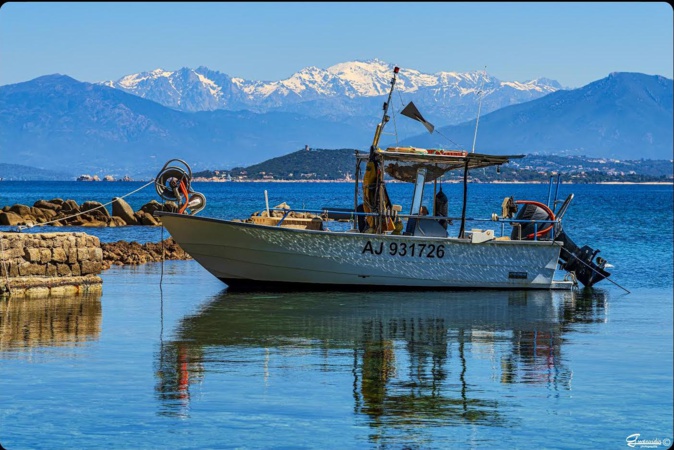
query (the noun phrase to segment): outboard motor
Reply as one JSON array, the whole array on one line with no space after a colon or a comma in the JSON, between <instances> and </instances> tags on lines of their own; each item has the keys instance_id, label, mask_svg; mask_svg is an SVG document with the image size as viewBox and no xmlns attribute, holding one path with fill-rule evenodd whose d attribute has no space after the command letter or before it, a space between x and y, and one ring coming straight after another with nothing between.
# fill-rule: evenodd
<instances>
[{"instance_id":1,"label":"outboard motor","mask_svg":"<svg viewBox=\"0 0 674 450\"><path fill-rule=\"evenodd\" d=\"M577 280L587 287L590 287L611 275L605 270L606 260L595 256L600 252L587 246L579 247L566 235L559 223L556 228L554 223L540 223L536 226L535 221L555 221L555 215L546 205L533 201L518 201L513 204L524 205L517 213L515 220L527 221L518 226L514 226L511 235L512 240L544 239L549 240L554 235L554 241L561 241L563 245L559 260L561 268L569 272L573 272ZM558 210L557 219L561 219L565 213L572 198L572 193Z\"/></svg>"},{"instance_id":2,"label":"outboard motor","mask_svg":"<svg viewBox=\"0 0 674 450\"><path fill-rule=\"evenodd\" d=\"M563 245L560 257L561 267L568 272L573 272L577 280L587 287L591 287L598 282L610 276L610 273L604 270L606 264L606 260L600 257L594 257L600 252L587 246L580 248L569 238L563 230L560 231L554 240L561 241Z\"/></svg>"},{"instance_id":3,"label":"outboard motor","mask_svg":"<svg viewBox=\"0 0 674 450\"><path fill-rule=\"evenodd\" d=\"M607 263L606 259L596 256L600 250L595 250L586 245L580 248L567 236L560 224L556 230L555 237L555 241L561 241L563 245L560 255L560 264L563 269L574 274L577 280L587 287L591 287L598 282L610 276L610 273L605 270ZM557 218L561 220L574 196L570 194L557 211Z\"/></svg>"}]
</instances>

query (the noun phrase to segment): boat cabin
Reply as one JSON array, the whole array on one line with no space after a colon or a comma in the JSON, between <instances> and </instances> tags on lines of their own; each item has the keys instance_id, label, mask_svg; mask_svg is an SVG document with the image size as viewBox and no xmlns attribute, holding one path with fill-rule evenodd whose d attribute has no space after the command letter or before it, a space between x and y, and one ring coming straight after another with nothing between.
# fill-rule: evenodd
<instances>
[{"instance_id":1,"label":"boat cabin","mask_svg":"<svg viewBox=\"0 0 674 450\"><path fill-rule=\"evenodd\" d=\"M356 168L354 204L354 211L362 210L361 214L370 214L367 221L361 220L359 231L379 234L388 232L414 236L447 237L447 224L452 221L447 216L447 200L443 193L437 191L437 181L450 170L463 170L463 202L459 238L465 238L466 208L468 172L473 169L502 165L515 158L521 158L525 155L490 155L447 150L426 149L411 147L390 147L384 150L380 149L367 153L356 152ZM401 206L392 204L386 191L385 174L397 181L413 183L414 187L410 211L403 215ZM421 211L425 186L433 181L433 210L431 216ZM358 196L361 165L366 160L366 171L362 178L363 205L358 205ZM408 218L404 228L400 226L402 217Z\"/></svg>"}]
</instances>

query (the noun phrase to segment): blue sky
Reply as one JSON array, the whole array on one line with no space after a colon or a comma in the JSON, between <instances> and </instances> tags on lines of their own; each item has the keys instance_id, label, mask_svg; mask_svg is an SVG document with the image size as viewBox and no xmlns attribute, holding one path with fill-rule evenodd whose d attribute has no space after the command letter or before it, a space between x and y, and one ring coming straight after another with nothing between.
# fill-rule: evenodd
<instances>
[{"instance_id":1,"label":"blue sky","mask_svg":"<svg viewBox=\"0 0 674 450\"><path fill-rule=\"evenodd\" d=\"M342 61L377 59L424 72L484 70L502 80L521 81L542 77L553 78L566 87L580 87L616 71L637 72L673 77L673 11L667 3L456 3L444 2L363 3L349 2L321 3L197 3L53 3L49 2L5 3L0 9L0 85L26 81L45 74L63 73L81 81L115 80L125 75L160 68L167 70L201 66L250 80L281 80L308 66L326 68Z\"/></svg>"}]
</instances>

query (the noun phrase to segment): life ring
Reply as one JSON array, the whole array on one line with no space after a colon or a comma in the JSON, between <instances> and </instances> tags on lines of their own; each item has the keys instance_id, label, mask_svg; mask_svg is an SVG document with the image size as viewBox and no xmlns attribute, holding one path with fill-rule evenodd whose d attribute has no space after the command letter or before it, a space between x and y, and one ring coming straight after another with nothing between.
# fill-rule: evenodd
<instances>
[{"instance_id":1,"label":"life ring","mask_svg":"<svg viewBox=\"0 0 674 450\"><path fill-rule=\"evenodd\" d=\"M544 210L548 215L550 220L554 221L555 217L554 213L546 205L536 201L524 200L518 200L514 202L517 204L531 204L536 206ZM549 224L549 226L544 229L539 231L535 233L532 233L526 236L526 239L533 239L535 236L539 238L544 236L546 234L553 228L554 224Z\"/></svg>"}]
</instances>

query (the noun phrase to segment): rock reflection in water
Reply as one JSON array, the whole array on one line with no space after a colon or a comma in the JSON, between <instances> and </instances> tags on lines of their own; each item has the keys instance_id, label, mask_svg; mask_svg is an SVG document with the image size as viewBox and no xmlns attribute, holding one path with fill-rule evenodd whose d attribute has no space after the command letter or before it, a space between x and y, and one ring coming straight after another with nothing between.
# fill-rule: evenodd
<instances>
[{"instance_id":1,"label":"rock reflection in water","mask_svg":"<svg viewBox=\"0 0 674 450\"><path fill-rule=\"evenodd\" d=\"M265 380L275 374L269 367L269 351L308 352L317 357L344 360L345 351L352 355L352 390L355 416L365 417L374 430L400 426L448 426L465 423L506 426L509 420L502 407L510 400L484 382L485 365L495 384L536 384L554 393L570 389L572 369L566 366L563 355L563 336L573 322L602 322L605 317L604 292L592 291L553 292L543 291L382 292L372 293L312 292L274 294L254 293L224 293L217 297L197 315L183 318L173 340L162 343L156 358L157 372L156 392L161 404L161 414L185 415L190 401L190 386L208 376L209 371L236 371L240 362L228 356L233 354L249 363L264 365ZM370 437L374 442L381 438L379 431Z\"/></svg>"},{"instance_id":2,"label":"rock reflection in water","mask_svg":"<svg viewBox=\"0 0 674 450\"><path fill-rule=\"evenodd\" d=\"M94 293L79 296L42 298L38 299L18 298L0 299L0 352L14 354L20 358L22 351L30 350L37 347L56 346L74 346L92 340L98 339L101 331L101 319L102 309L100 299L100 293Z\"/></svg>"}]
</instances>

